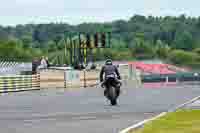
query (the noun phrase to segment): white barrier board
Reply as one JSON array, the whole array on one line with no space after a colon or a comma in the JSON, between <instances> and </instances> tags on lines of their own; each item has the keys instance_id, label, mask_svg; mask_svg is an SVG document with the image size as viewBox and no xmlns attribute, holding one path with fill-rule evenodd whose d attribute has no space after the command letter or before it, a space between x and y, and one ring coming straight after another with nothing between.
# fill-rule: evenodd
<instances>
[{"instance_id":1,"label":"white barrier board","mask_svg":"<svg viewBox=\"0 0 200 133\"><path fill-rule=\"evenodd\" d=\"M80 72L78 71L72 70L68 70L70 71L65 71L65 81L67 82L76 83L80 83Z\"/></svg>"}]
</instances>

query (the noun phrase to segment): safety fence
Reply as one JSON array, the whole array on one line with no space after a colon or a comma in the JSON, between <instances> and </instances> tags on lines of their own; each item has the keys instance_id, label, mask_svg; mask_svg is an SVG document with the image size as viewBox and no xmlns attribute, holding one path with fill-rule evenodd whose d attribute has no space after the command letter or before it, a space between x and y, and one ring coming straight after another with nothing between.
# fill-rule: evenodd
<instances>
[{"instance_id":1,"label":"safety fence","mask_svg":"<svg viewBox=\"0 0 200 133\"><path fill-rule=\"evenodd\" d=\"M40 89L40 75L38 74L34 75L8 75L0 76L0 90L1 94L3 92L14 92L21 91L32 90L36 90Z\"/></svg>"},{"instance_id":2,"label":"safety fence","mask_svg":"<svg viewBox=\"0 0 200 133\"><path fill-rule=\"evenodd\" d=\"M94 86L98 84L99 80L99 70L87 70L83 71L75 70L65 70L45 69L47 70L42 70L39 72L40 76L40 87L43 88L74 88L85 87Z\"/></svg>"},{"instance_id":3,"label":"safety fence","mask_svg":"<svg viewBox=\"0 0 200 133\"><path fill-rule=\"evenodd\" d=\"M0 92L12 92L30 90L40 89L61 88L74 88L87 87L91 87L96 85L100 82L99 81L100 68L93 70L87 70L87 69L82 71L76 70L59 68L57 69L53 68L55 69L45 69L39 70L37 74L35 75L1 75L0 78ZM140 78L140 74L133 66L126 64L121 64L123 65L119 65L119 70L121 74L122 80L122 82L127 83L127 81L131 80L131 84L132 83L137 86L141 83Z\"/></svg>"},{"instance_id":4,"label":"safety fence","mask_svg":"<svg viewBox=\"0 0 200 133\"><path fill-rule=\"evenodd\" d=\"M26 71L31 71L32 69L32 63L28 62L23 62L7 61L0 61L0 75L16 74L21 74L21 72Z\"/></svg>"},{"instance_id":5,"label":"safety fence","mask_svg":"<svg viewBox=\"0 0 200 133\"><path fill-rule=\"evenodd\" d=\"M65 71L65 88L70 87L74 85L77 86L77 85L86 87L91 86L97 85L99 83L99 79L100 69L96 69L98 70L94 70L76 71ZM141 84L140 71L137 71L134 67L134 66L127 64L121 64L117 66L119 67L118 68L121 76L122 82L125 86L130 80L129 84L131 83L136 86L139 86Z\"/></svg>"}]
</instances>

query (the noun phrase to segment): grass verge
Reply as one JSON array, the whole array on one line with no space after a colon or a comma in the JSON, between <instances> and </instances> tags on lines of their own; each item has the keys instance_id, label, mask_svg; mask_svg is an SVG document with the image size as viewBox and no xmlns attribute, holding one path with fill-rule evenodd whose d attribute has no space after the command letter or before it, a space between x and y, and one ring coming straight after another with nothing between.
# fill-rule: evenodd
<instances>
[{"instance_id":1,"label":"grass verge","mask_svg":"<svg viewBox=\"0 0 200 133\"><path fill-rule=\"evenodd\" d=\"M144 124L144 128L139 129L135 131L131 131L128 133L200 133L200 110L180 110L172 113L170 113L165 116L150 122L145 125Z\"/></svg>"}]
</instances>

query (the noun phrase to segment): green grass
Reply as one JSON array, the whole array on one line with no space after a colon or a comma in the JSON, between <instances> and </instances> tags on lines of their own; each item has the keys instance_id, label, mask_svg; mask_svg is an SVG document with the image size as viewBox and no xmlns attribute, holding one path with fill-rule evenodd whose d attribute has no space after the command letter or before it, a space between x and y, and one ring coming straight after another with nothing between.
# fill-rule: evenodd
<instances>
[{"instance_id":1,"label":"green grass","mask_svg":"<svg viewBox=\"0 0 200 133\"><path fill-rule=\"evenodd\" d=\"M139 129L140 130L129 132L132 133L200 133L200 110L182 110L172 113L170 113L165 116L151 122L146 124L144 127L145 128Z\"/></svg>"}]
</instances>

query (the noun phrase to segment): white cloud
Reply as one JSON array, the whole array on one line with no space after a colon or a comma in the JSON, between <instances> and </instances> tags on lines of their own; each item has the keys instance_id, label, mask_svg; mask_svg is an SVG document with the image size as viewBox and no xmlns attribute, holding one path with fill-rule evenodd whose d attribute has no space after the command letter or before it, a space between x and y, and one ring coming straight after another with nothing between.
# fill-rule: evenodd
<instances>
[{"instance_id":1,"label":"white cloud","mask_svg":"<svg viewBox=\"0 0 200 133\"><path fill-rule=\"evenodd\" d=\"M15 4L16 3L20 5L34 5L43 4L47 4L51 1L49 0L15 0Z\"/></svg>"}]
</instances>

